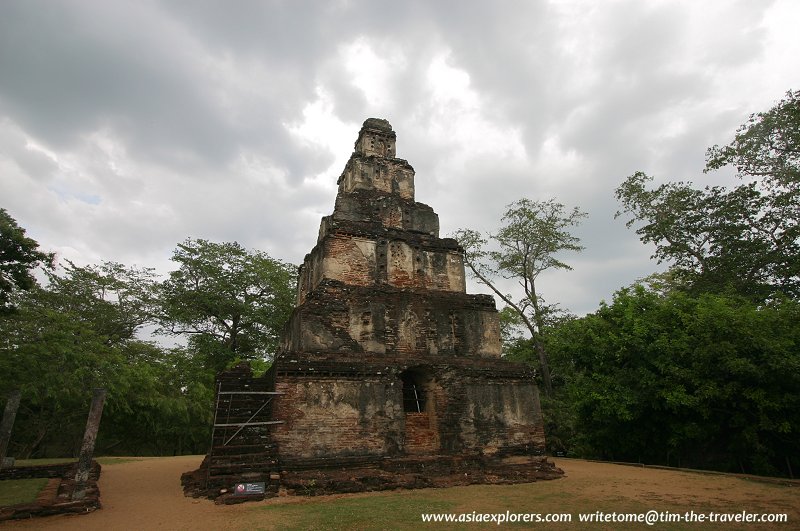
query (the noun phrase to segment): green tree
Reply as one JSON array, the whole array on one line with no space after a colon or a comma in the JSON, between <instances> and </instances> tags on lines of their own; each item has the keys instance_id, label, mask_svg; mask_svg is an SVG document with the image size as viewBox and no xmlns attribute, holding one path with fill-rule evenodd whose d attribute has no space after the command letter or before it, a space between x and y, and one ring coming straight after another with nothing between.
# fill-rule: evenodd
<instances>
[{"instance_id":1,"label":"green tree","mask_svg":"<svg viewBox=\"0 0 800 531\"><path fill-rule=\"evenodd\" d=\"M25 230L18 226L17 222L9 215L5 209L0 208L0 313L9 311L12 307L10 300L11 295L14 290L27 290L35 285L35 280L30 271L41 264L52 267L54 257L52 253L44 253L38 249L38 243L34 240L25 236Z\"/></svg>"},{"instance_id":2,"label":"green tree","mask_svg":"<svg viewBox=\"0 0 800 531\"><path fill-rule=\"evenodd\" d=\"M785 192L796 191L800 188L800 91L788 91L784 99L767 111L752 114L746 123L739 127L732 142L722 147L715 145L707 150L706 159L706 172L733 165L737 171L737 176L743 179L758 178L764 186Z\"/></svg>"},{"instance_id":3,"label":"green tree","mask_svg":"<svg viewBox=\"0 0 800 531\"><path fill-rule=\"evenodd\" d=\"M750 229L759 232L768 245L764 245L768 254L765 267L774 284L795 295L800 294L800 262L797 258L800 251L800 91L788 91L784 99L767 111L754 114L738 129L732 142L724 147L714 146L707 151L705 173L728 166L735 166L738 178L754 183L763 194L765 204L761 211L761 218Z\"/></svg>"},{"instance_id":4,"label":"green tree","mask_svg":"<svg viewBox=\"0 0 800 531\"><path fill-rule=\"evenodd\" d=\"M579 432L570 442L589 456L612 459L747 472L790 475L798 467L800 419L800 349L800 305L793 300L777 298L766 304L756 304L740 296L710 293L694 295L678 290L663 293L640 284L617 292L611 305L603 304L597 312L564 324L551 337L550 348L554 365L570 373L568 389Z\"/></svg>"},{"instance_id":5,"label":"green tree","mask_svg":"<svg viewBox=\"0 0 800 531\"><path fill-rule=\"evenodd\" d=\"M25 458L35 454L42 455L48 445L60 444L59 452L71 453L80 435L80 418L85 417L90 397L88 391L95 387L105 387L112 396L117 396L120 375L125 370L123 357L89 326L74 315L61 310L59 304L54 304L55 295L40 287L33 287L15 300L18 310L0 320L0 335L2 339L0 350L0 390L4 395L8 389L16 387L22 390L22 400L15 424L11 448L17 456Z\"/></svg>"},{"instance_id":6,"label":"green tree","mask_svg":"<svg viewBox=\"0 0 800 531\"><path fill-rule=\"evenodd\" d=\"M188 239L177 247L172 258L179 266L161 286L160 303L160 320L162 333L189 336L189 347L203 357L208 368L218 371L237 359L269 359L277 349L280 333L294 306L295 294L296 268L258 251L248 251L237 243L216 243L201 239Z\"/></svg>"},{"instance_id":7,"label":"green tree","mask_svg":"<svg viewBox=\"0 0 800 531\"><path fill-rule=\"evenodd\" d=\"M629 214L627 226L640 225L636 230L642 241L656 245L654 259L671 262L676 278L691 288L694 293L733 291L757 300L765 300L778 291L797 298L800 294L800 204L800 92L788 92L787 98L768 111L754 115L738 130L732 143L724 147L714 146L708 150L706 172L733 165L743 183L730 189L720 186L697 189L687 182L670 182L648 189L651 178L640 171L629 177L614 191L623 208L617 215Z\"/></svg>"},{"instance_id":8,"label":"green tree","mask_svg":"<svg viewBox=\"0 0 800 531\"><path fill-rule=\"evenodd\" d=\"M48 272L48 290L52 295L50 302L53 308L67 314L77 315L110 344L118 342L136 339L136 333L145 326L153 323L155 307L156 274L152 268L127 267L117 262L104 262L98 265L77 266L67 259L63 274Z\"/></svg>"},{"instance_id":9,"label":"green tree","mask_svg":"<svg viewBox=\"0 0 800 531\"><path fill-rule=\"evenodd\" d=\"M476 279L491 289L513 311L529 333L538 363L546 395L551 396L553 391L552 380L545 345L544 335L549 323L557 311L557 307L546 303L537 286L537 279L542 272L554 269L573 269L558 256L565 251L579 251L583 249L578 238L571 234L570 229L578 224L587 215L576 208L570 210L553 199L545 201L534 201L524 198L509 205L501 220L502 225L498 232L487 237L476 231L462 228L454 235L465 251L465 263ZM522 296L516 299L500 290L496 282L497 277L516 280L522 290ZM485 250L490 238L498 250Z\"/></svg>"},{"instance_id":10,"label":"green tree","mask_svg":"<svg viewBox=\"0 0 800 531\"><path fill-rule=\"evenodd\" d=\"M149 342L136 342L127 344L123 350L126 366L126 386L114 409L104 414L103 425L98 441L98 450L107 453L113 452L123 455L172 455L188 453L204 453L207 449L210 433L211 416L213 411L213 377L200 361L182 348L165 349Z\"/></svg>"},{"instance_id":11,"label":"green tree","mask_svg":"<svg viewBox=\"0 0 800 531\"><path fill-rule=\"evenodd\" d=\"M129 454L154 454L204 451L208 440L209 415L211 410L213 377L182 349L164 349L138 338L136 332L148 323L154 278L151 271L125 267L116 263L80 267L70 263L60 274L50 273L47 287L36 286L13 295L17 311L0 317L0 395L12 388L21 388L23 395L12 438L12 450L18 457L75 455L79 448L92 387L105 387L108 397L98 438L97 452L119 452Z\"/></svg>"},{"instance_id":12,"label":"green tree","mask_svg":"<svg viewBox=\"0 0 800 531\"><path fill-rule=\"evenodd\" d=\"M693 288L694 292L734 290L739 293L762 298L774 290L771 264L781 257L781 250L774 247L765 235L778 229L783 222L776 220L768 225L761 212L766 205L765 198L752 183L729 191L723 187L707 187L703 190L695 189L688 182L664 183L653 190L646 187L652 179L640 171L626 179L616 191L624 212L632 215L626 224L629 228L639 221L643 223L636 231L642 242L656 245L654 256L660 262L671 262L676 279Z\"/></svg>"}]
</instances>

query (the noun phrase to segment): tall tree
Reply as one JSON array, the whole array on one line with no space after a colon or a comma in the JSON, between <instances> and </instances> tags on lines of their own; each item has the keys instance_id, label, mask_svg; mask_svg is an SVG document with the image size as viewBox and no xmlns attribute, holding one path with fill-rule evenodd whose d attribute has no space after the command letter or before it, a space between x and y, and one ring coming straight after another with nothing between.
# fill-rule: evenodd
<instances>
[{"instance_id":1,"label":"tall tree","mask_svg":"<svg viewBox=\"0 0 800 531\"><path fill-rule=\"evenodd\" d=\"M44 253L38 249L38 243L25 235L25 230L18 226L17 222L9 215L5 209L0 208L0 313L9 311L11 307L10 296L15 289L25 290L30 289L36 282L30 271L41 263L51 267L55 256L51 253Z\"/></svg>"},{"instance_id":2,"label":"tall tree","mask_svg":"<svg viewBox=\"0 0 800 531\"><path fill-rule=\"evenodd\" d=\"M706 172L726 166L735 166L742 184L731 188L717 186L698 189L685 182L670 182L649 189L652 178L639 171L629 177L614 191L623 208L617 215L630 215L626 226L639 225L636 231L643 242L656 244L655 258L672 263L676 277L692 288L694 292L733 290L751 298L763 300L780 291L794 297L800 297L800 150L800 92L788 92L787 98L768 111L754 115L738 130L732 143L724 147L714 146L708 150Z\"/></svg>"},{"instance_id":3,"label":"tall tree","mask_svg":"<svg viewBox=\"0 0 800 531\"><path fill-rule=\"evenodd\" d=\"M707 151L705 173L728 166L735 166L739 179L753 183L762 193L765 203L761 210L761 218L750 229L758 232L767 245L768 258L766 268L774 284L795 295L800 295L800 179L800 91L788 91L783 99L768 111L752 114L747 122L738 129L732 142L724 147L714 146Z\"/></svg>"},{"instance_id":4,"label":"tall tree","mask_svg":"<svg viewBox=\"0 0 800 531\"><path fill-rule=\"evenodd\" d=\"M188 239L177 246L172 258L179 266L161 286L161 329L163 333L188 335L191 347L206 359L209 368L220 370L235 359L268 359L277 350L279 335L293 307L295 298L296 268L258 251L248 251L237 243L216 243L201 239Z\"/></svg>"},{"instance_id":5,"label":"tall tree","mask_svg":"<svg viewBox=\"0 0 800 531\"><path fill-rule=\"evenodd\" d=\"M62 451L71 453L70 442L77 444L80 436L80 418L84 417L90 396L86 391L96 387L105 387L117 398L127 368L118 345L109 344L106 337L96 332L89 322L82 321L79 314L64 310L60 295L36 286L16 297L16 311L0 319L0 390L4 394L9 388L20 387L23 397L12 440L15 455L28 457L50 443L59 445Z\"/></svg>"},{"instance_id":6,"label":"tall tree","mask_svg":"<svg viewBox=\"0 0 800 531\"><path fill-rule=\"evenodd\" d=\"M537 285L537 280L542 272L554 269L573 269L559 257L564 251L579 251L583 249L578 238L570 233L570 229L578 224L586 214L577 208L570 210L553 199L545 201L534 201L524 198L509 204L501 220L502 225L498 232L487 237L476 231L462 228L454 235L465 250L465 262L475 278L496 293L518 317L528 331L539 362L539 367L545 391L548 396L552 394L552 380L543 335L556 307L546 303ZM516 298L498 289L497 276L517 281L522 289L523 296ZM490 238L498 250L485 250Z\"/></svg>"},{"instance_id":7,"label":"tall tree","mask_svg":"<svg viewBox=\"0 0 800 531\"><path fill-rule=\"evenodd\" d=\"M663 184L653 189L647 189L652 179L640 171L625 180L615 192L625 212L632 216L626 223L629 228L640 221L641 225L636 231L642 242L655 244L654 259L671 262L676 279L692 287L695 292L712 291L719 292L729 289L756 297L763 297L774 289L772 272L777 261L789 260L791 256L781 255L781 248L775 248L766 236L780 228L782 220L766 220L761 213L766 205L765 198L752 183L728 190L723 187L707 187L702 190L694 188L689 183L673 182Z\"/></svg>"}]
</instances>

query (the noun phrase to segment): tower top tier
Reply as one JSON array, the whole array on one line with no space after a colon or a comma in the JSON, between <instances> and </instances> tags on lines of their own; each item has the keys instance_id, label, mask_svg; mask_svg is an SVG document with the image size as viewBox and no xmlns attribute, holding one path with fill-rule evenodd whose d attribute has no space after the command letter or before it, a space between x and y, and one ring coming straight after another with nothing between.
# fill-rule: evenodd
<instances>
[{"instance_id":1,"label":"tower top tier","mask_svg":"<svg viewBox=\"0 0 800 531\"><path fill-rule=\"evenodd\" d=\"M350 200L349 196L365 193L414 203L414 170L407 161L396 157L396 135L387 119L369 118L364 122L356 140L353 152L337 182L339 186L334 217L343 209L348 209L344 203ZM361 204L368 200L363 197L353 199ZM369 217L373 220L377 220L373 212ZM414 229L411 225L403 228ZM435 228L438 230L438 220Z\"/></svg>"},{"instance_id":2,"label":"tower top tier","mask_svg":"<svg viewBox=\"0 0 800 531\"><path fill-rule=\"evenodd\" d=\"M387 120L378 118L368 118L363 124L354 147L356 153L365 156L375 156L389 158L394 158L396 154L396 135L391 125Z\"/></svg>"}]
</instances>

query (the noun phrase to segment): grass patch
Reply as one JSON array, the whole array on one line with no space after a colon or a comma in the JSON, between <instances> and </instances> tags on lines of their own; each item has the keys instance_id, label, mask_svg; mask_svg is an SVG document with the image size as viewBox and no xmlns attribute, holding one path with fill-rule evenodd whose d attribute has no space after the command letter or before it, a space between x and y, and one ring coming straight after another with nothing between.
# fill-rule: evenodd
<instances>
[{"instance_id":1,"label":"grass patch","mask_svg":"<svg viewBox=\"0 0 800 531\"><path fill-rule=\"evenodd\" d=\"M378 495L369 495L360 497L319 499L309 503L293 503L258 507L259 521L269 523L270 527L261 529L291 530L296 529L357 530L414 529L420 528L420 514L424 512L449 512L456 504L451 501L430 496L428 492L422 493L397 492L392 494Z\"/></svg>"},{"instance_id":2,"label":"grass patch","mask_svg":"<svg viewBox=\"0 0 800 531\"><path fill-rule=\"evenodd\" d=\"M41 458L39 459L21 459L15 461L15 466L28 466L47 465L71 463L77 462L77 458ZM98 457L94 459L102 465L109 465L118 464L142 460L141 458L129 457Z\"/></svg>"},{"instance_id":3,"label":"grass patch","mask_svg":"<svg viewBox=\"0 0 800 531\"><path fill-rule=\"evenodd\" d=\"M8 506L34 502L40 491L48 484L48 478L34 478L32 479L6 480L0 481L0 506Z\"/></svg>"},{"instance_id":4,"label":"grass patch","mask_svg":"<svg viewBox=\"0 0 800 531\"><path fill-rule=\"evenodd\" d=\"M31 466L46 465L61 464L73 462L77 460L74 458L39 458L37 459L21 459L15 460L15 465L20 467L25 466Z\"/></svg>"},{"instance_id":5,"label":"grass patch","mask_svg":"<svg viewBox=\"0 0 800 531\"><path fill-rule=\"evenodd\" d=\"M310 498L298 503L287 503L264 506L252 509L258 514L259 529L272 530L303 530L307 529L332 530L380 530L387 529L408 530L433 527L438 530L453 530L468 527L479 529L497 527L491 523L423 523L421 515L425 513L489 513L566 513L593 512L600 508L617 511L646 512L647 505L622 499L598 504L596 499L566 493L562 490L566 483L541 482L533 484L505 485L477 485L418 491L395 491L388 493L359 495L342 498L332 497ZM575 522L569 524L545 524L549 530L574 529ZM507 523L502 527L530 528L534 523ZM602 524L594 524L593 529L614 529ZM674 527L661 526L666 531Z\"/></svg>"},{"instance_id":6,"label":"grass patch","mask_svg":"<svg viewBox=\"0 0 800 531\"><path fill-rule=\"evenodd\" d=\"M577 474L561 480L512 485L477 485L415 491L398 491L300 499L249 508L240 529L285 530L409 530L428 529L445 530L498 528L497 523L424 523L421 518L422 513L482 514L513 513L566 513L572 516L571 523L503 523L500 528L561 530L588 529L599 531L642 529L642 523L580 522L578 515L597 512L643 514L652 509L662 512L683 513L690 510L707 514L711 511L733 513L746 509L751 512L794 512L789 505L797 499L794 488L769 485L751 487L744 481L726 477L724 486L717 486L721 478L687 477L673 473L662 474L643 471L640 477L625 477L626 470L607 467L608 475L588 477ZM699 524L687 522L660 522L656 526L663 531L696 530ZM749 529L746 524L707 524L702 525L707 530ZM746 501L735 503L737 488ZM772 529L771 525L764 524L763 529ZM613 472L621 472L621 477L614 476ZM707 491L710 487L722 491Z\"/></svg>"}]
</instances>

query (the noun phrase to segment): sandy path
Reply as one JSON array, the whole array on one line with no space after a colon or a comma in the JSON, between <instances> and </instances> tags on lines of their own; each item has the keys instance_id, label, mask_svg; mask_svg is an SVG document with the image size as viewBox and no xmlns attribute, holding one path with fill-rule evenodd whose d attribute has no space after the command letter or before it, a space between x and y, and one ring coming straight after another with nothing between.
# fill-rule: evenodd
<instances>
[{"instance_id":1,"label":"sandy path","mask_svg":"<svg viewBox=\"0 0 800 531\"><path fill-rule=\"evenodd\" d=\"M188 530L237 528L238 507L216 506L210 500L197 500L184 497L180 483L180 477L183 472L197 468L202 460L202 456L182 456L173 458L150 458L116 464L103 465L99 485L103 508L88 515L71 516L57 516L26 521L9 522L2 527L23 529L108 530L153 529Z\"/></svg>"}]
</instances>

